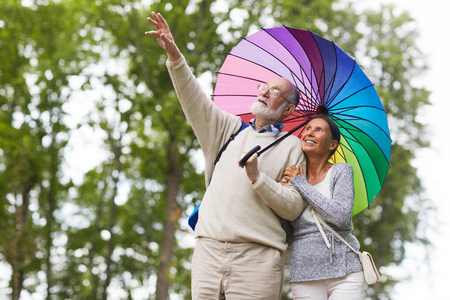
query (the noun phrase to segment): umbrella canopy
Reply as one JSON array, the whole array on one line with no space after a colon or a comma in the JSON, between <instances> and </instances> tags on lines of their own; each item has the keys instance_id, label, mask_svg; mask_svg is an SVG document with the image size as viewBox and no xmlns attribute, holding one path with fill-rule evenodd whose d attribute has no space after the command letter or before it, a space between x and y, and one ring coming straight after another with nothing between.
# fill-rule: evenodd
<instances>
[{"instance_id":1,"label":"umbrella canopy","mask_svg":"<svg viewBox=\"0 0 450 300\"><path fill-rule=\"evenodd\" d=\"M332 42L317 35L310 31L284 27L263 29L249 36L236 45L227 56L218 74L213 97L214 102L222 109L239 116L247 123L252 117L251 108L257 94L257 86L276 77L284 77L297 87L300 95L300 100L295 112L284 121L285 129L301 137L304 123L309 117L319 113L327 113L338 126L341 132L340 145L330 161L335 162L346 162L353 166L354 174L355 199L353 216L368 207L381 189L390 165L391 140L385 110L372 83L353 59Z\"/></svg>"}]
</instances>

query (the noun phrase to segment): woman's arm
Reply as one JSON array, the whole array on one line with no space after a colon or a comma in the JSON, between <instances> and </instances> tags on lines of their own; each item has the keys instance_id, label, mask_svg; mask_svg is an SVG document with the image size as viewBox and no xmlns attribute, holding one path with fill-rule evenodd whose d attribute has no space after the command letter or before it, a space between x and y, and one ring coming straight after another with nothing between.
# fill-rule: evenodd
<instances>
[{"instance_id":1,"label":"woman's arm","mask_svg":"<svg viewBox=\"0 0 450 300\"><path fill-rule=\"evenodd\" d=\"M336 166L332 172L337 172L332 174L331 187L331 200L324 196L311 185L307 181L305 175L298 175L290 181L290 184L296 188L307 202L318 212L327 223L330 223L338 227L344 226L349 218L351 218L354 200L353 174L353 170L351 166L347 164L338 164L341 166Z\"/></svg>"}]
</instances>

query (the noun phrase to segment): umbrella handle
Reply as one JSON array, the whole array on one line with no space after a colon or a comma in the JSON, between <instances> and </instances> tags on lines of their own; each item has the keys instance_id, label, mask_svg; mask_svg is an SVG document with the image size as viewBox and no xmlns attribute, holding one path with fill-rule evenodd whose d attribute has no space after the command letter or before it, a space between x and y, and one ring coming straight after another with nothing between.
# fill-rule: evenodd
<instances>
[{"instance_id":1,"label":"umbrella handle","mask_svg":"<svg viewBox=\"0 0 450 300\"><path fill-rule=\"evenodd\" d=\"M239 164L241 167L244 167L249 158L255 153L261 149L261 146L258 145L253 148L247 153L245 155L240 161ZM258 155L259 157L259 153L257 153Z\"/></svg>"}]
</instances>

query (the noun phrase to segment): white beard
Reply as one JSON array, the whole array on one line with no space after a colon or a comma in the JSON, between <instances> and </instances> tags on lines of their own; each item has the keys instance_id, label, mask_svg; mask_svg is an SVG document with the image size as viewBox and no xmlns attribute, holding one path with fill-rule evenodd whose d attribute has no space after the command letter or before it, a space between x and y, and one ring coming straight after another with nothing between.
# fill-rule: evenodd
<instances>
[{"instance_id":1,"label":"white beard","mask_svg":"<svg viewBox=\"0 0 450 300\"><path fill-rule=\"evenodd\" d=\"M289 103L286 103L282 105L276 110L271 109L270 106L265 106L263 103L259 102L259 98L260 99L269 105L269 103L265 97L260 97L252 104L251 109L252 114L253 114L257 117L262 119L271 121L276 122L280 119L284 110Z\"/></svg>"}]
</instances>

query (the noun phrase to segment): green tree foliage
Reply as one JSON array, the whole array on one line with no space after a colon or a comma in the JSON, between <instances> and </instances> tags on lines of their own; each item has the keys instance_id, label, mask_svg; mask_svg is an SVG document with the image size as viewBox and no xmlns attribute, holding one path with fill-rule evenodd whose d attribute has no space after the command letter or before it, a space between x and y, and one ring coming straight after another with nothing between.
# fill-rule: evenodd
<instances>
[{"instance_id":1,"label":"green tree foliage","mask_svg":"<svg viewBox=\"0 0 450 300\"><path fill-rule=\"evenodd\" d=\"M0 8L0 165L0 177L0 259L10 265L12 273L10 285L12 298L17 299L22 289L33 295L37 286L47 285L46 297L104 299L113 296L123 299L167 299L172 292L190 299L190 264L193 234L186 226L187 213L197 204L204 191L204 179L198 164L199 146L175 96L165 65L166 56L153 38L143 34L152 27L145 19L153 11L161 12L168 22L179 46L196 76L213 75L218 70L227 53L241 38L262 27L285 26L309 29L334 41L348 53L355 57L373 81L389 115L393 139L392 166L383 189L372 208L355 217L355 231L364 249L371 251L382 271L403 261L406 243L426 242L417 230L421 221L419 207L426 205L415 169L411 165L415 148L427 146L420 138L424 128L415 118L420 107L428 103L428 91L411 85L411 78L423 70L420 53L415 45L415 32L407 15L394 15L391 7L358 15L347 5L333 1L290 0L276 1L211 1L151 1L150 6L144 6L144 1L110 0L30 1L30 5L24 6L16 1L7 1ZM64 156L71 134L85 128L96 134L103 144L100 153L87 153L83 155L100 157L97 165L84 174L82 182L74 184L63 175ZM66 104L77 104L80 96L89 98L93 106L76 125L68 126ZM386 276L385 280L369 290L369 298L387 299L396 279ZM78 81L82 91L76 91L70 80Z\"/></svg>"},{"instance_id":2,"label":"green tree foliage","mask_svg":"<svg viewBox=\"0 0 450 300\"><path fill-rule=\"evenodd\" d=\"M139 288L145 290L144 294L155 293L157 299L166 299L171 282L171 291L189 295L189 269L185 267L189 262L191 249L177 247L177 238L183 235L178 221L188 206L201 196L202 186L202 175L196 172L192 163L192 152L198 148L198 144L179 107L164 66L165 58L158 47L143 33L149 27L146 18L151 12L132 2L103 1L98 3L88 2L91 14L89 19L91 31L102 33L97 43L102 45L98 54L110 64L118 65L120 69L109 68L86 75L90 78L88 89L94 89L96 80L109 90L109 96L99 95L96 100L97 110L89 124L104 133L108 156L100 166L87 177L90 188L78 190L79 197L74 200L75 205L87 204L84 210L79 213L88 223L89 236L98 236L103 234L104 240L99 240L96 246L88 239L69 245L71 252L81 256L82 261L87 261L81 271L76 269L77 265L73 265L74 271L79 273L79 281L90 281L89 289L81 292L89 294L93 297L106 298L112 281L132 297L133 291ZM192 17L198 19L205 18L205 24L200 22L195 25L204 27L210 22L208 9L193 6ZM119 203L117 189L119 183L130 187L124 203ZM84 199L93 197L89 190L94 186L105 190L86 204ZM173 10L173 20L185 21L180 17L183 6ZM88 265L96 265L96 272L87 278L81 274L85 270L92 270ZM156 280L156 292L149 288L148 280ZM76 224L72 226L74 234L78 234L79 229ZM184 23L179 26L180 30L188 30ZM212 39L206 31L203 40ZM167 4L160 4L172 10Z\"/></svg>"},{"instance_id":3,"label":"green tree foliage","mask_svg":"<svg viewBox=\"0 0 450 300\"><path fill-rule=\"evenodd\" d=\"M2 175L0 180L2 221L0 227L1 244L0 250L5 260L11 267L12 274L11 278L12 298L17 300L24 288L30 292L40 283L36 275L39 270L43 270L48 286L49 295L54 282L53 262L57 260L55 241L62 234L55 215L60 204L58 200L67 198L67 191L71 181L62 179L61 167L64 149L68 139L68 129L64 122L65 111L63 107L71 93L68 82L70 76L79 72L82 68L86 58L78 32L80 25L76 17L78 12L68 3L22 6L16 1L6 1L1 5L0 54L2 62L0 73L0 123L2 134L0 138Z\"/></svg>"}]
</instances>

